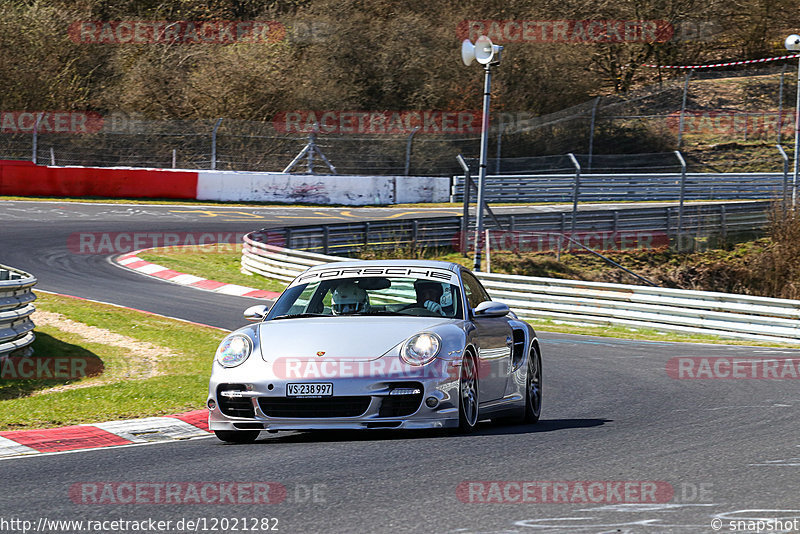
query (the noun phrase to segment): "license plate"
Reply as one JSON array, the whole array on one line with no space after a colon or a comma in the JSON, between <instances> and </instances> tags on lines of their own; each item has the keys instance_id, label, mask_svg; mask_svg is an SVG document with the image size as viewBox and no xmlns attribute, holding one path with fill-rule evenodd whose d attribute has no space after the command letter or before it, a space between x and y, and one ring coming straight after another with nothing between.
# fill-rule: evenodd
<instances>
[{"instance_id":1,"label":"license plate","mask_svg":"<svg viewBox=\"0 0 800 534\"><path fill-rule=\"evenodd\" d=\"M332 388L333 388L332 383L287 383L286 396L289 397L323 397L332 396L333 393Z\"/></svg>"}]
</instances>

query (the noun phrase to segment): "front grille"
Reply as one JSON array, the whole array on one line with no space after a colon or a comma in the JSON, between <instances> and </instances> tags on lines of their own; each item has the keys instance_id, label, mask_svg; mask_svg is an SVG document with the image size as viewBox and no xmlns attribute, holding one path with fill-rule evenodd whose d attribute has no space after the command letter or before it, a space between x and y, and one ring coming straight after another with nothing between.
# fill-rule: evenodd
<instances>
[{"instance_id":1,"label":"front grille","mask_svg":"<svg viewBox=\"0 0 800 534\"><path fill-rule=\"evenodd\" d=\"M419 394L399 395L390 395L382 398L381 405L379 411L379 417L400 417L410 415L416 412L419 408L423 398L423 386L419 383L397 383L393 389L398 389L415 388L420 390Z\"/></svg>"},{"instance_id":2,"label":"front grille","mask_svg":"<svg viewBox=\"0 0 800 534\"><path fill-rule=\"evenodd\" d=\"M219 408L222 413L228 416L234 417L253 418L256 414L250 397L227 397L220 394L224 391L245 391L246 387L242 384L220 384L217 389L217 399Z\"/></svg>"},{"instance_id":3,"label":"front grille","mask_svg":"<svg viewBox=\"0 0 800 534\"><path fill-rule=\"evenodd\" d=\"M363 415L367 410L371 401L371 396L343 396L339 397L313 398L260 397L258 401L260 408L267 417L293 418L320 418L353 417Z\"/></svg>"}]
</instances>

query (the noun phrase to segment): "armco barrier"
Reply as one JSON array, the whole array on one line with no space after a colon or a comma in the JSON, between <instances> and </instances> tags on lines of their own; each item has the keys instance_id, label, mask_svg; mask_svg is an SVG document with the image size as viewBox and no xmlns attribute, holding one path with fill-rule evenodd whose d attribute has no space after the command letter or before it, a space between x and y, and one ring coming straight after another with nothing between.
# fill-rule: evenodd
<instances>
[{"instance_id":1,"label":"armco barrier","mask_svg":"<svg viewBox=\"0 0 800 534\"><path fill-rule=\"evenodd\" d=\"M432 217L415 219L399 219L266 229L260 235L261 241L297 250L302 250L324 254L351 254L365 249L395 249L405 247L458 247L461 224L461 217ZM682 222L683 241L703 240L711 236L724 237L756 232L766 226L771 202L693 203L685 205ZM630 204L610 209L592 209L589 205L577 212L575 231L589 238L594 234L625 232L647 232L674 239L677 234L679 215L678 206L641 206ZM485 219L486 228L492 229L492 248L525 250L527 233L566 233L572 230L572 214L553 209L522 214L501 214L497 216L505 231L499 231L492 218Z\"/></svg>"},{"instance_id":2,"label":"armco barrier","mask_svg":"<svg viewBox=\"0 0 800 534\"><path fill-rule=\"evenodd\" d=\"M577 191L580 202L610 201L655 201L678 200L681 195L681 173L641 173L637 174L581 174L579 178L579 188L576 189L576 174L522 175L490 175L485 178L484 193L487 202L572 202ZM783 197L788 187L784 173L687 173L684 188L685 200L775 199ZM454 176L451 181L450 202L463 201L464 176Z\"/></svg>"},{"instance_id":3,"label":"armco barrier","mask_svg":"<svg viewBox=\"0 0 800 534\"><path fill-rule=\"evenodd\" d=\"M494 299L507 303L519 317L527 319L546 319L570 323L597 325L622 325L632 327L705 334L742 339L800 344L800 301L712 292L682 290L641 286L485 273L476 273ZM344 261L348 258L317 254L264 243L255 232L246 236L242 262L242 271L288 281L311 266L336 261Z\"/></svg>"},{"instance_id":4,"label":"armco barrier","mask_svg":"<svg viewBox=\"0 0 800 534\"><path fill-rule=\"evenodd\" d=\"M37 282L35 277L25 272L9 267L0 265L0 358L19 351L24 354L31 352L30 345L34 340L34 324L30 317L35 309L32 303L36 298L31 289Z\"/></svg>"}]
</instances>

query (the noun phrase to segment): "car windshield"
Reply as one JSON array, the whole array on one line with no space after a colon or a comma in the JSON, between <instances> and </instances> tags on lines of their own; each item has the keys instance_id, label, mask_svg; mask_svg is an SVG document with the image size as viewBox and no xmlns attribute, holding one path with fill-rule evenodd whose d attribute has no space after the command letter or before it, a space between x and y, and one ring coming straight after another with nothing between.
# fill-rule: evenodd
<instances>
[{"instance_id":1,"label":"car windshield","mask_svg":"<svg viewBox=\"0 0 800 534\"><path fill-rule=\"evenodd\" d=\"M342 276L329 278L314 276L307 282L301 276L282 294L267 316L267 320L314 317L319 316L379 316L383 315L462 318L460 293L455 274L442 270L439 278L407 276Z\"/></svg>"}]
</instances>

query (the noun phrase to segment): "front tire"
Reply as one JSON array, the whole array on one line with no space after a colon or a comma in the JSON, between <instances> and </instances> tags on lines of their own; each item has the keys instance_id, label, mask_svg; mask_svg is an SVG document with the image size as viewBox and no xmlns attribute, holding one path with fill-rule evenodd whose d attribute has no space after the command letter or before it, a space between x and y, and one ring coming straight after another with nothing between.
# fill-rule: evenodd
<instances>
[{"instance_id":1,"label":"front tire","mask_svg":"<svg viewBox=\"0 0 800 534\"><path fill-rule=\"evenodd\" d=\"M228 430L216 430L214 432L217 438L224 442L237 443L242 444L255 442L261 432L257 430L230 431Z\"/></svg>"},{"instance_id":2,"label":"front tire","mask_svg":"<svg viewBox=\"0 0 800 534\"><path fill-rule=\"evenodd\" d=\"M479 417L478 375L476 361L473 355L468 352L463 358L461 367L459 385L459 430L464 433L469 433L476 429Z\"/></svg>"},{"instance_id":3,"label":"front tire","mask_svg":"<svg viewBox=\"0 0 800 534\"><path fill-rule=\"evenodd\" d=\"M538 348L534 345L531 349L526 377L526 386L525 423L534 423L538 422L541 414L542 390L542 383L541 360Z\"/></svg>"}]
</instances>

